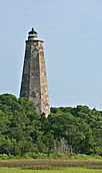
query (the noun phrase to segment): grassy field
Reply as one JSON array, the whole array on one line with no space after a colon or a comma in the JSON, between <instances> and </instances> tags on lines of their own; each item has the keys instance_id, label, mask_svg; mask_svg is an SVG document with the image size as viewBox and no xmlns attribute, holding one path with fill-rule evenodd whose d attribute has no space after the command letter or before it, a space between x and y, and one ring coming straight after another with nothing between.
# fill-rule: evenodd
<instances>
[{"instance_id":1,"label":"grassy field","mask_svg":"<svg viewBox=\"0 0 102 173\"><path fill-rule=\"evenodd\" d=\"M33 170L27 169L13 168L0 168L0 173L102 173L102 170L98 170L97 168L97 170L93 169L81 168L68 168L56 170Z\"/></svg>"},{"instance_id":2,"label":"grassy field","mask_svg":"<svg viewBox=\"0 0 102 173\"><path fill-rule=\"evenodd\" d=\"M77 167L95 169L101 169L102 171L102 160L70 160L54 159L38 159L32 160L26 159L20 160L21 159L17 160L0 160L0 171L3 166L6 170L6 166L8 168L19 168L27 170L25 169L27 168L35 170L34 169L36 170L41 169L45 170L46 169L55 169L60 168L64 167L62 168L75 167L73 168Z\"/></svg>"},{"instance_id":3,"label":"grassy field","mask_svg":"<svg viewBox=\"0 0 102 173\"><path fill-rule=\"evenodd\" d=\"M17 160L0 160L0 173L102 173L102 159L100 160L95 159L91 160L90 159L88 160L71 160L53 159L19 159Z\"/></svg>"}]
</instances>

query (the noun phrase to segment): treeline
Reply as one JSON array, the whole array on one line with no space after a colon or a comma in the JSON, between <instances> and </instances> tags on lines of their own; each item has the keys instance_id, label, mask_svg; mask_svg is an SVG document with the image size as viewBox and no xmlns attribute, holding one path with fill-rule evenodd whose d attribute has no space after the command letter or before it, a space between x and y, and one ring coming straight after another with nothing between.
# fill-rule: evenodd
<instances>
[{"instance_id":1,"label":"treeline","mask_svg":"<svg viewBox=\"0 0 102 173\"><path fill-rule=\"evenodd\" d=\"M44 154L48 156L53 153L57 154L58 153L62 153L67 155L75 153L88 154L95 154L102 155L102 112L95 109L91 109L86 106L78 106L74 108L70 107L51 108L51 113L47 119L43 116L37 114L33 105L30 101L21 98L17 99L14 95L4 94L0 96L0 154L3 154L17 156L23 156L27 155L34 156L38 156L40 152L40 154Z\"/></svg>"}]
</instances>

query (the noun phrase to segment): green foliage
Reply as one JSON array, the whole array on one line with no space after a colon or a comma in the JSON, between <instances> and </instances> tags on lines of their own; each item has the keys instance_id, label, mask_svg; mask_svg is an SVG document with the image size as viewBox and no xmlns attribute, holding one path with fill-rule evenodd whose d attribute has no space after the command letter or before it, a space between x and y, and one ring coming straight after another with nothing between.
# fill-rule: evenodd
<instances>
[{"instance_id":1,"label":"green foliage","mask_svg":"<svg viewBox=\"0 0 102 173\"><path fill-rule=\"evenodd\" d=\"M16 156L26 156L36 158L46 156L54 155L56 156L61 154L72 155L73 153L86 154L93 154L102 155L102 112L95 109L90 109L86 106L78 106L74 108L69 107L51 108L51 113L47 119L44 117L37 114L34 107L32 102L28 101L27 99L21 98L17 99L14 95L6 94L2 94L4 95L0 95L0 155L7 156L13 155Z\"/></svg>"}]
</instances>

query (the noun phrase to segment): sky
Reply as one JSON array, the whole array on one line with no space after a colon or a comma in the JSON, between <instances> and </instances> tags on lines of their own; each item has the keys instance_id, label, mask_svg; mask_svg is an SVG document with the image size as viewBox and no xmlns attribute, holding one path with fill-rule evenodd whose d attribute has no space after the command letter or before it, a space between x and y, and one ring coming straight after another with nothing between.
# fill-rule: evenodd
<instances>
[{"instance_id":1,"label":"sky","mask_svg":"<svg viewBox=\"0 0 102 173\"><path fill-rule=\"evenodd\" d=\"M35 0L16 0L18 1L10 0L4 0L0 2L0 94L7 93L14 94L19 97L24 57L25 49L25 41L27 38L27 34L33 26L39 34L39 37L44 40L45 56L48 79L50 106L66 106L87 105L93 108L102 109L102 0Z\"/></svg>"}]
</instances>

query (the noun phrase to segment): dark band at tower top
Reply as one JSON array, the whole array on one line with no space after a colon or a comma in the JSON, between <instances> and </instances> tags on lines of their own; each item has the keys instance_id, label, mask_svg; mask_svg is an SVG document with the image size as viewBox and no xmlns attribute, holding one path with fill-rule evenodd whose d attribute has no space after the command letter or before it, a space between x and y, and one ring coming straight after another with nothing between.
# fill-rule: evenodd
<instances>
[{"instance_id":1,"label":"dark band at tower top","mask_svg":"<svg viewBox=\"0 0 102 173\"><path fill-rule=\"evenodd\" d=\"M28 34L28 40L26 41L26 45L24 62L22 78L20 94L20 97L23 97L28 99L32 101L36 109L37 113L41 115L42 114L46 116L46 117L49 115L50 111L48 95L48 88L46 70L44 56L44 54L43 41L38 38L38 35L36 31L32 28L32 29Z\"/></svg>"}]
</instances>

